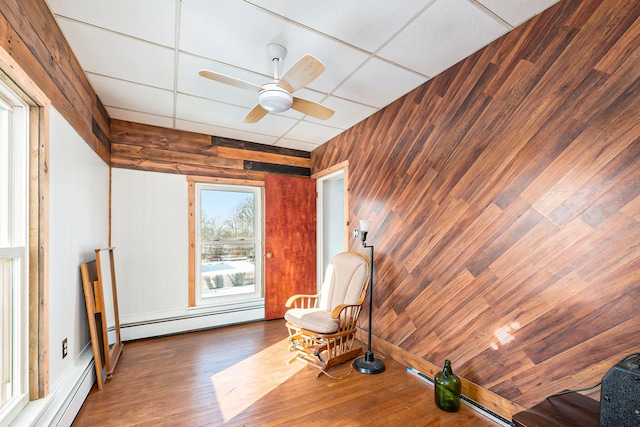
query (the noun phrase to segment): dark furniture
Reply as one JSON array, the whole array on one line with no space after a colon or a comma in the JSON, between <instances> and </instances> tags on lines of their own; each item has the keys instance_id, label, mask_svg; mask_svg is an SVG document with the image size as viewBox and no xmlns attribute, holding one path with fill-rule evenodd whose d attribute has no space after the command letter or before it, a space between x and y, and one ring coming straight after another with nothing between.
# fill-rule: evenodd
<instances>
[{"instance_id":1,"label":"dark furniture","mask_svg":"<svg viewBox=\"0 0 640 427\"><path fill-rule=\"evenodd\" d=\"M600 403L597 401L578 393L569 393L562 395L548 398L531 408L513 415L512 420L516 427L597 427L599 422Z\"/></svg>"}]
</instances>

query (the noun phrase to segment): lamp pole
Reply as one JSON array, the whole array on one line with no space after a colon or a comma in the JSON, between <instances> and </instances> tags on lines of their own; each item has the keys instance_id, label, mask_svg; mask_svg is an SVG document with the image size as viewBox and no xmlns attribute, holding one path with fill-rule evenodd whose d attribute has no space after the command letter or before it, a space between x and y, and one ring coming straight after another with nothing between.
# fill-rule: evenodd
<instances>
[{"instance_id":1,"label":"lamp pole","mask_svg":"<svg viewBox=\"0 0 640 427\"><path fill-rule=\"evenodd\" d=\"M385 366L382 360L376 359L371 347L372 337L372 322L373 300L373 296L374 246L366 244L366 238L368 231L369 221L360 221L361 227L361 238L363 248L371 248L370 271L369 307L369 320L368 343L368 348L364 356L359 357L355 360L353 365L355 369L364 374L376 374L384 372Z\"/></svg>"}]
</instances>

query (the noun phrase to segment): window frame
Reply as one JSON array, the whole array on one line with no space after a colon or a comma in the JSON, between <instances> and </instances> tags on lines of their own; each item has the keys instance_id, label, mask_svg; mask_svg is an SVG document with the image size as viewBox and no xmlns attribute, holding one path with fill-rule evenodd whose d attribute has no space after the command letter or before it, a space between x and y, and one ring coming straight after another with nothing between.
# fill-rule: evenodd
<instances>
[{"instance_id":1,"label":"window frame","mask_svg":"<svg viewBox=\"0 0 640 427\"><path fill-rule=\"evenodd\" d=\"M5 207L0 218L0 261L9 261L2 269L2 273L10 284L0 295L11 299L9 304L11 313L6 319L11 329L8 333L11 342L3 342L0 351L6 351L11 353L7 359L11 366L7 369L12 377L6 387L9 392L7 399L3 404L0 400L0 423L6 422L14 418L29 402L31 386L29 378L30 361L29 342L30 320L30 237L29 233L30 217L30 106L11 88L0 80L0 115L1 129L5 130L0 135L0 151L7 164L0 164L0 184L4 188L1 205ZM3 310L8 307L2 302Z\"/></svg>"},{"instance_id":2,"label":"window frame","mask_svg":"<svg viewBox=\"0 0 640 427\"><path fill-rule=\"evenodd\" d=\"M0 79L16 97L20 98L29 108L25 111L29 119L27 135L28 141L28 229L28 270L28 311L23 315L28 316L28 359L23 362L28 368L28 400L33 401L46 397L49 393L49 324L48 293L49 283L48 272L49 196L49 176L47 171L49 147L49 114L51 101L18 63L0 47ZM5 412L0 424L8 422L20 413L23 408L18 404L10 413Z\"/></svg>"},{"instance_id":3,"label":"window frame","mask_svg":"<svg viewBox=\"0 0 640 427\"><path fill-rule=\"evenodd\" d=\"M243 309L246 305L253 306L257 303L264 304L264 266L263 262L264 244L263 240L264 226L263 210L264 196L264 183L257 181L194 177L187 177L189 189L189 308L209 308L215 310L231 311ZM254 197L254 240L236 241L221 241L222 244L255 244L255 276L256 288L254 292L227 296L201 297L201 271L200 208L200 195L202 190L214 190L252 193Z\"/></svg>"}]
</instances>

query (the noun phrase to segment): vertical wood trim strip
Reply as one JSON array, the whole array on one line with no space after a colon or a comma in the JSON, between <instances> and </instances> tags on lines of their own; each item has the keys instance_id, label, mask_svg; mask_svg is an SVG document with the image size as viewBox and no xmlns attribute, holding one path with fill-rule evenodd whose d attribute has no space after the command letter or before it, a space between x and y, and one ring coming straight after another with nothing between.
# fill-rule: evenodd
<instances>
[{"instance_id":1,"label":"vertical wood trim strip","mask_svg":"<svg viewBox=\"0 0 640 427\"><path fill-rule=\"evenodd\" d=\"M29 214L29 292L29 315L28 336L29 350L29 400L40 399L40 377L42 370L40 365L39 324L40 315L39 311L40 301L40 281L41 277L39 268L40 252L40 209L39 196L41 187L40 182L40 165L41 157L39 132L40 122L39 108L31 107L29 113Z\"/></svg>"},{"instance_id":2,"label":"vertical wood trim strip","mask_svg":"<svg viewBox=\"0 0 640 427\"><path fill-rule=\"evenodd\" d=\"M112 247L112 192L113 186L112 167L109 167L109 183L108 206L109 210L108 215L108 247Z\"/></svg>"},{"instance_id":3,"label":"vertical wood trim strip","mask_svg":"<svg viewBox=\"0 0 640 427\"><path fill-rule=\"evenodd\" d=\"M187 176L188 186L188 218L189 222L188 227L189 238L188 269L188 307L195 307L195 285L196 287L195 278L195 243L195 181Z\"/></svg>"},{"instance_id":4,"label":"vertical wood trim strip","mask_svg":"<svg viewBox=\"0 0 640 427\"><path fill-rule=\"evenodd\" d=\"M350 216L350 202L349 179L349 172L348 161L340 163L344 165L343 178L344 182L343 183L344 199L343 206L344 210L343 215L345 232L344 230L344 250L348 251L350 247L350 226L351 224L349 214Z\"/></svg>"},{"instance_id":5,"label":"vertical wood trim strip","mask_svg":"<svg viewBox=\"0 0 640 427\"><path fill-rule=\"evenodd\" d=\"M38 120L39 132L34 137L34 143L37 144L38 158L37 166L38 172L38 191L30 197L37 197L38 201L33 203L38 207L39 212L37 218L33 220L38 222L38 241L37 256L38 270L37 281L31 280L37 288L34 298L38 305L34 313L30 313L30 322L36 323L39 330L34 338L34 345L37 340L37 365L38 369L37 380L38 398L43 398L49 394L49 306L49 258L47 249L49 242L49 175L48 171L49 161L49 133L50 125L49 121L50 105L39 108L39 116ZM34 316L38 318L37 322L34 321Z\"/></svg>"},{"instance_id":6,"label":"vertical wood trim strip","mask_svg":"<svg viewBox=\"0 0 640 427\"><path fill-rule=\"evenodd\" d=\"M37 230L31 230L33 234L30 251L34 258L29 260L36 277L30 277L29 304L29 327L30 331L29 356L30 370L34 371L33 376L29 381L29 395L31 399L39 399L49 395L49 251L45 248L49 248L49 109L49 105L42 107L32 108L32 117L35 122L31 126L30 142L32 149L32 159L36 161L29 166L35 175L31 178L31 187L34 191L29 194L29 204L35 217L30 216L29 221Z\"/></svg>"},{"instance_id":7,"label":"vertical wood trim strip","mask_svg":"<svg viewBox=\"0 0 640 427\"><path fill-rule=\"evenodd\" d=\"M46 320L41 312L42 302L41 283L44 277L43 272L40 268L41 264L42 232L42 226L40 216L42 207L40 201L41 188L40 167L42 156L40 145L40 125L41 115L38 107L31 107L29 113L29 249L29 333L29 396L30 400L41 398L46 394L44 385L46 377L42 376L46 369L43 363L47 363L48 359L43 357L45 352L40 341L40 322Z\"/></svg>"}]
</instances>

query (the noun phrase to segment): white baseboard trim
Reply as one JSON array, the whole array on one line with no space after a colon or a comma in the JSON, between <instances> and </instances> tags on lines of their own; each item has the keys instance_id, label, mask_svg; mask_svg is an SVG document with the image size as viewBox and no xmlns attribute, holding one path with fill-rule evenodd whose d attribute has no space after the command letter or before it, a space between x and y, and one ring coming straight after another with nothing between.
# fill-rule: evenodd
<instances>
[{"instance_id":1,"label":"white baseboard trim","mask_svg":"<svg viewBox=\"0 0 640 427\"><path fill-rule=\"evenodd\" d=\"M28 403L17 418L12 422L11 426L29 427L34 426L54 426L67 427L71 425L95 382L95 374L92 348L89 343L83 350L72 366L64 375L51 389L47 397L37 400Z\"/></svg>"}]
</instances>

